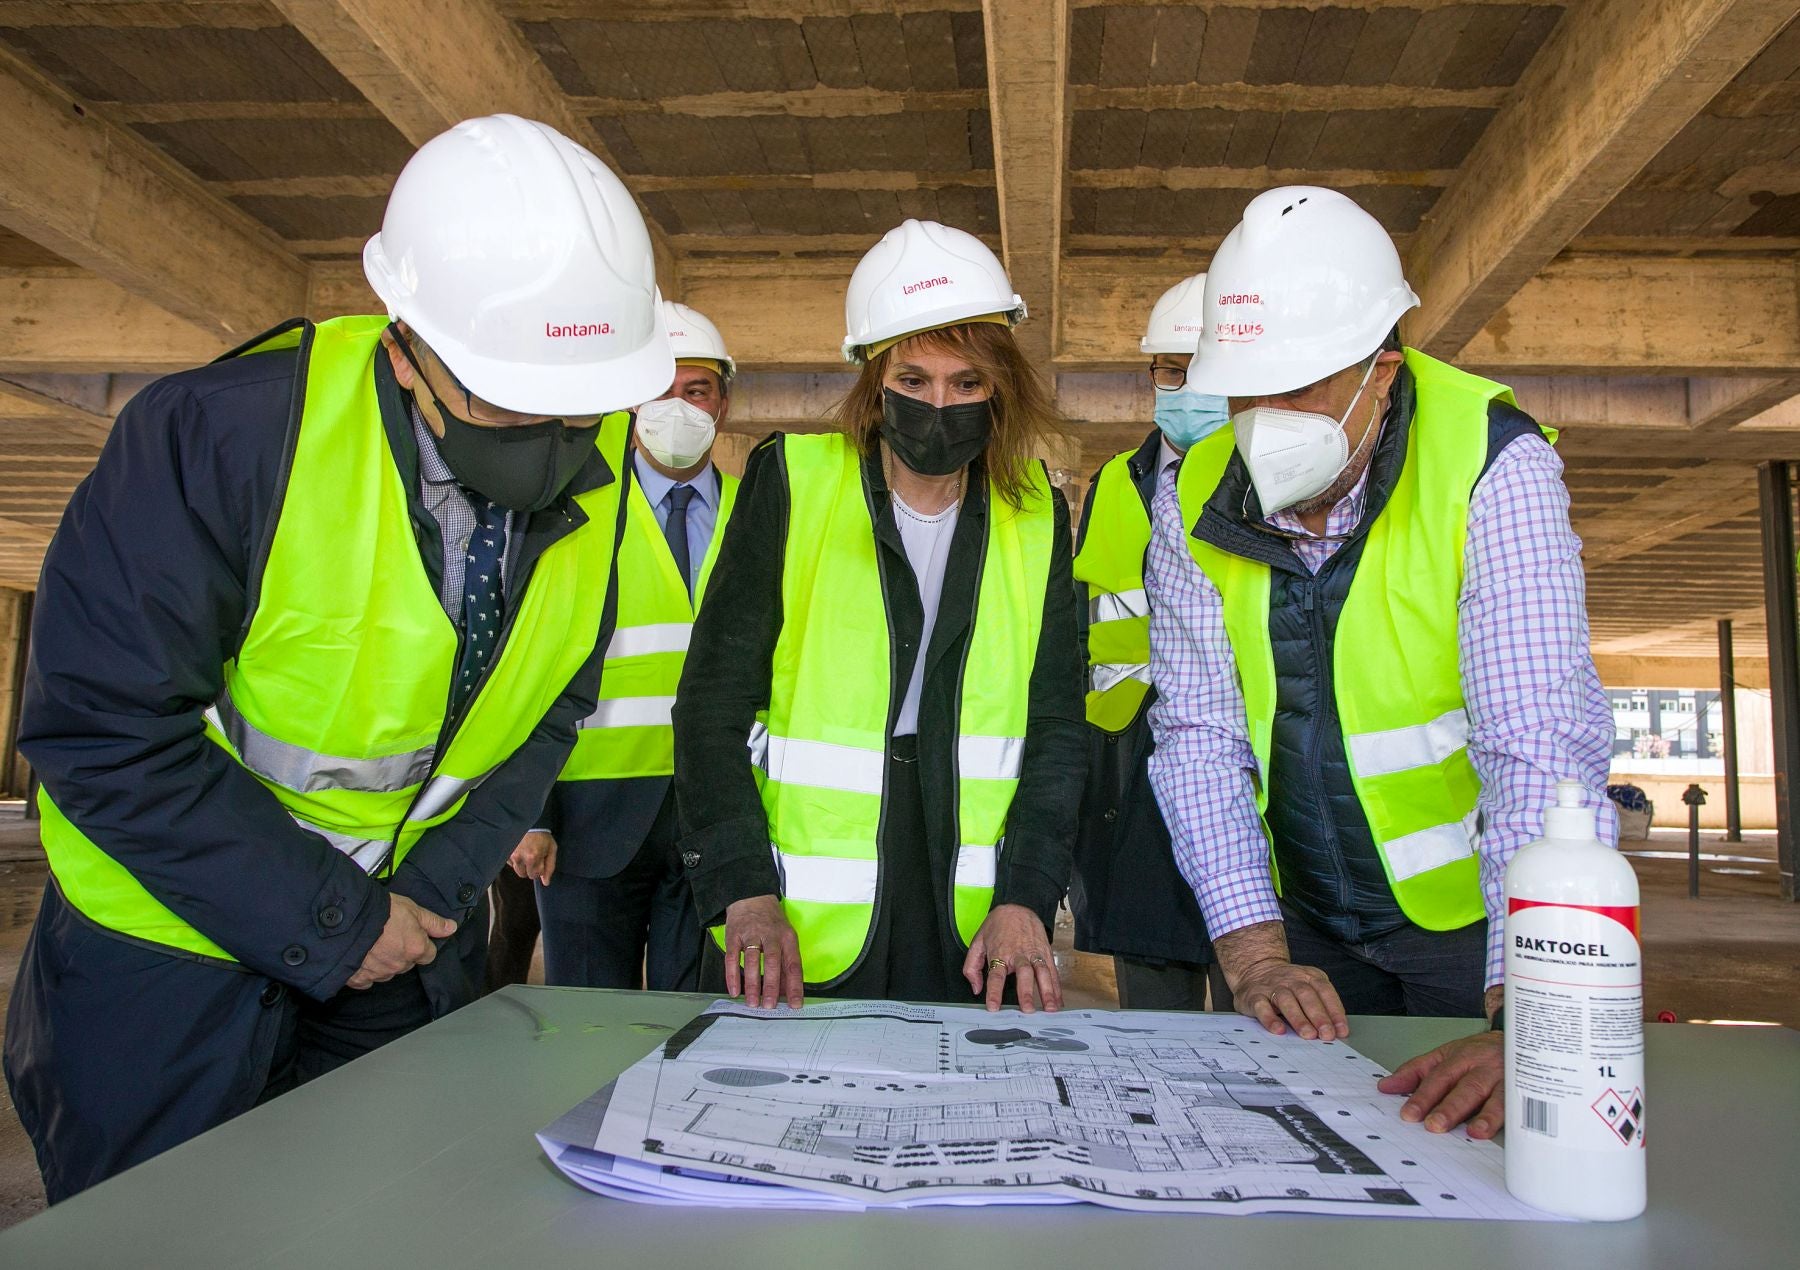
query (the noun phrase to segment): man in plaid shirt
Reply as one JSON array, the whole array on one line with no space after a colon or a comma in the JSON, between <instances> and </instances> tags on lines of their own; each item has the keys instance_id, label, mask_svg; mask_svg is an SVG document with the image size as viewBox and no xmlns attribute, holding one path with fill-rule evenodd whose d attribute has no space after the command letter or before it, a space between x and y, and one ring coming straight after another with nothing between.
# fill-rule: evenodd
<instances>
[{"instance_id":1,"label":"man in plaid shirt","mask_svg":"<svg viewBox=\"0 0 1800 1270\"><path fill-rule=\"evenodd\" d=\"M1188 376L1197 391L1229 396L1235 428L1195 447L1156 499L1146 570L1156 702L1151 775L1181 869L1195 891L1238 1008L1272 1029L1328 1040L1347 1034L1346 1012L1487 1016L1493 1029L1405 1063L1381 1088L1411 1095L1401 1114L1440 1132L1471 1118L1470 1136L1489 1137L1501 1127L1503 873L1514 851L1537 836L1559 777L1587 785L1609 836L1615 821L1603 795L1613 727L1588 648L1579 542L1571 531L1560 463L1539 426L1515 407L1509 391L1400 346L1397 320L1417 303L1387 232L1349 199L1330 190L1291 186L1255 198L1209 268L1204 331Z\"/></svg>"}]
</instances>

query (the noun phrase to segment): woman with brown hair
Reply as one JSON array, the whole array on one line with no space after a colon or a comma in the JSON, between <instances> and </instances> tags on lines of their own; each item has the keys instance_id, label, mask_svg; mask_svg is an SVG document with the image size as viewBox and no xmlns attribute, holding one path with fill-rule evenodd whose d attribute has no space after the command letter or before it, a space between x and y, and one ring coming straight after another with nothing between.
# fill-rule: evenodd
<instances>
[{"instance_id":1,"label":"woman with brown hair","mask_svg":"<svg viewBox=\"0 0 1800 1270\"><path fill-rule=\"evenodd\" d=\"M997 1009L1011 983L1023 1010L1062 1005L1049 934L1065 885L1086 757L1068 511L1034 455L1059 421L1040 381L1020 352L1009 329L1026 315L999 262L975 237L939 224L907 220L861 260L848 286L845 356L861 369L830 434L773 436L753 451L690 648L673 713L683 857L708 939L700 986L767 1007L801 1004L803 994L954 1002L980 996Z\"/></svg>"}]
</instances>

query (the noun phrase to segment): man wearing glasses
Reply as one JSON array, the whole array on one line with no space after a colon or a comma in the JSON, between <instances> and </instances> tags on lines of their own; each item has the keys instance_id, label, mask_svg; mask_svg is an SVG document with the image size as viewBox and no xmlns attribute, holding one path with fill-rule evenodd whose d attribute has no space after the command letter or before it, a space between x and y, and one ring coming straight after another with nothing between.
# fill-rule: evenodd
<instances>
[{"instance_id":1,"label":"man wearing glasses","mask_svg":"<svg viewBox=\"0 0 1800 1270\"><path fill-rule=\"evenodd\" d=\"M1155 426L1139 446L1114 456L1095 474L1085 502L1073 568L1082 604L1090 758L1070 891L1077 950L1112 955L1120 1003L1124 1008L1174 1010L1231 1009L1230 992L1214 960L1196 897L1176 868L1168 834L1149 782L1147 764L1153 743L1145 712L1156 697L1150 682L1149 608L1144 589L1144 555L1151 538L1150 510L1156 490L1172 483L1183 453L1229 421L1225 399L1193 392L1186 384L1187 369L1202 325L1205 274L1197 274L1168 289L1153 307L1139 350L1150 357Z\"/></svg>"},{"instance_id":2,"label":"man wearing glasses","mask_svg":"<svg viewBox=\"0 0 1800 1270\"><path fill-rule=\"evenodd\" d=\"M1275 1031L1328 1040L1347 1035L1346 1013L1484 1016L1500 1027L1504 868L1517 848L1537 836L1559 778L1581 779L1610 834L1613 818L1604 793L1613 725L1589 652L1579 542L1571 532L1561 464L1538 425L1515 407L1510 390L1400 346L1397 323L1417 303L1386 230L1348 198L1327 189L1295 186L1259 194L1212 260L1190 389L1228 396L1233 425L1190 449L1175 486L1157 494L1146 570L1153 684L1151 779L1239 1009ZM1411 1096L1400 1114L1440 1132L1471 1118L1470 1136L1491 1137L1502 1125L1500 1034L1492 1030L1409 1061L1380 1087Z\"/></svg>"},{"instance_id":3,"label":"man wearing glasses","mask_svg":"<svg viewBox=\"0 0 1800 1270\"><path fill-rule=\"evenodd\" d=\"M503 115L465 122L423 146L399 177L363 265L388 316L288 322L210 365L152 383L122 412L94 471L75 493L43 565L19 745L42 780L43 842L52 873L18 973L4 1039L7 1079L53 1204L459 1006L476 991L487 928L481 896L539 809L597 695L625 481L626 407L661 393L675 369L657 301L650 237L626 189L594 156L543 124Z\"/></svg>"}]
</instances>

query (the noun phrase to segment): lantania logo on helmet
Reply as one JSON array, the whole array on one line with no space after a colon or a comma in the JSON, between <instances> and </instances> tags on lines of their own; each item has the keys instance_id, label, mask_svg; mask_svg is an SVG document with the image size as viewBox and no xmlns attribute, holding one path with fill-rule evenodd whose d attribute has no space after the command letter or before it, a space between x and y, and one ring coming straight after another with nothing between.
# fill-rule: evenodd
<instances>
[{"instance_id":1,"label":"lantania logo on helmet","mask_svg":"<svg viewBox=\"0 0 1800 1270\"><path fill-rule=\"evenodd\" d=\"M1263 301L1258 293L1227 293L1218 297L1217 303L1221 306L1254 304L1252 305L1261 305Z\"/></svg>"},{"instance_id":2,"label":"lantania logo on helmet","mask_svg":"<svg viewBox=\"0 0 1800 1270\"><path fill-rule=\"evenodd\" d=\"M922 290L944 285L949 285L951 281L947 276L940 276L933 278L929 278L903 285L903 294L909 295Z\"/></svg>"},{"instance_id":3,"label":"lantania logo on helmet","mask_svg":"<svg viewBox=\"0 0 1800 1270\"><path fill-rule=\"evenodd\" d=\"M1202 324L1175 322L1172 329L1176 332L1199 332L1205 330Z\"/></svg>"},{"instance_id":4,"label":"lantania logo on helmet","mask_svg":"<svg viewBox=\"0 0 1800 1270\"><path fill-rule=\"evenodd\" d=\"M613 334L613 329L609 321L596 324L580 324L560 325L545 323L545 334L547 338L557 339L562 338L578 338Z\"/></svg>"}]
</instances>

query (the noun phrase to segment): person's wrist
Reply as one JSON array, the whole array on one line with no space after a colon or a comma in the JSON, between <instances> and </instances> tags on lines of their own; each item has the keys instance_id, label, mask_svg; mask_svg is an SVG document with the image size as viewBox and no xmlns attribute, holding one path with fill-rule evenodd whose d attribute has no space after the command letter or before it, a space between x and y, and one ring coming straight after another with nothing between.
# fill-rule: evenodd
<instances>
[{"instance_id":1,"label":"person's wrist","mask_svg":"<svg viewBox=\"0 0 1800 1270\"><path fill-rule=\"evenodd\" d=\"M1490 1020L1489 1030L1495 1032L1502 1032L1504 1028L1504 1004L1495 1008Z\"/></svg>"}]
</instances>

